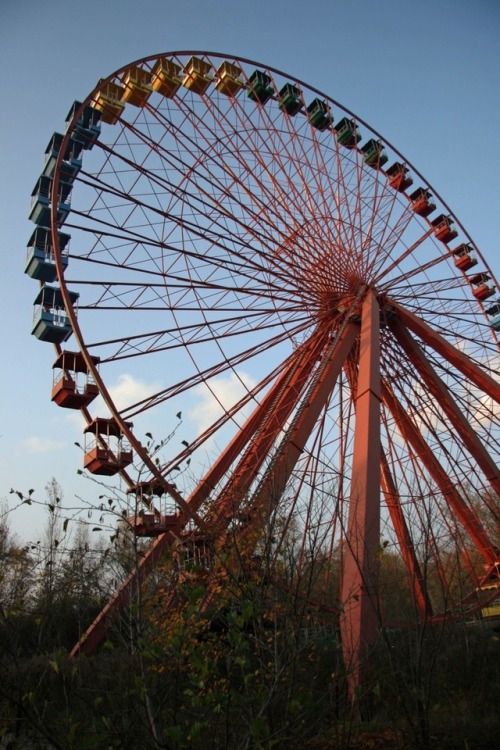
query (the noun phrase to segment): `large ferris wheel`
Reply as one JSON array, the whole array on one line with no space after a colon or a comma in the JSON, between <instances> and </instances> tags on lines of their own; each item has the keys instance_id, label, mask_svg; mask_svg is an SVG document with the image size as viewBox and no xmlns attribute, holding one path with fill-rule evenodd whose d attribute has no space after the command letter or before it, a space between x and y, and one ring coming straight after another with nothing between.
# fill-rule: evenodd
<instances>
[{"instance_id":1,"label":"large ferris wheel","mask_svg":"<svg viewBox=\"0 0 500 750\"><path fill-rule=\"evenodd\" d=\"M291 526L296 534L294 584L298 587L314 539L330 564L340 566L341 629L345 656L357 660L362 648L373 640L378 624L376 593L380 544L398 548L421 617L445 616L456 573L444 560L447 550L457 550L468 571L469 591L460 594L460 607L478 605L499 581L500 554L491 535L491 523L498 523L500 416L499 356L500 307L494 273L459 221L417 170L372 128L334 100L293 77L250 61L206 52L178 52L138 60L101 80L86 100L71 107L64 133L55 133L47 148L43 172L35 186L30 217L36 226L29 244L28 274L40 281L32 333L57 347L53 399L60 406L81 410L86 420L85 468L98 475L119 474L153 513L137 517L137 532L154 538L141 563L140 578L179 540L209 543L211 554L242 539L255 550L272 516L279 512L281 523L273 530L274 560ZM218 409L212 423L161 462L154 461L137 428L169 424L173 414L198 400L201 392L210 393ZM131 584L129 578L75 650L93 649ZM117 400L110 385L124 373L144 384L138 397ZM431 561L445 594L438 600L428 588L424 567ZM144 468L139 482L132 469L136 458ZM162 497L176 504L167 514L161 511ZM104 401L107 415L93 413L93 404ZM178 466L193 459L179 480Z\"/></svg>"}]
</instances>

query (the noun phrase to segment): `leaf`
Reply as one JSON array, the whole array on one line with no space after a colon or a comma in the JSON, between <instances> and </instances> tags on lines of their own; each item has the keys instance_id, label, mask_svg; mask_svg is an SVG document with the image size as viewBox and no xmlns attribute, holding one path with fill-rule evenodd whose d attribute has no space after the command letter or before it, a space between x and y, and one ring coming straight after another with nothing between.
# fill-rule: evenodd
<instances>
[{"instance_id":1,"label":"leaf","mask_svg":"<svg viewBox=\"0 0 500 750\"><path fill-rule=\"evenodd\" d=\"M153 435L149 432L147 432L146 431L145 436L152 440L153 439Z\"/></svg>"},{"instance_id":2,"label":"leaf","mask_svg":"<svg viewBox=\"0 0 500 750\"><path fill-rule=\"evenodd\" d=\"M182 413L180 410L176 415L177 418L180 419L181 419Z\"/></svg>"},{"instance_id":3,"label":"leaf","mask_svg":"<svg viewBox=\"0 0 500 750\"><path fill-rule=\"evenodd\" d=\"M187 447L189 447L189 442L185 440L183 440L182 443L184 445Z\"/></svg>"},{"instance_id":4,"label":"leaf","mask_svg":"<svg viewBox=\"0 0 500 750\"><path fill-rule=\"evenodd\" d=\"M69 520L67 517L64 521L63 526L63 531L66 532L68 526Z\"/></svg>"},{"instance_id":5,"label":"leaf","mask_svg":"<svg viewBox=\"0 0 500 750\"><path fill-rule=\"evenodd\" d=\"M55 509L55 506L53 504L49 504L48 507L51 513L53 513Z\"/></svg>"},{"instance_id":6,"label":"leaf","mask_svg":"<svg viewBox=\"0 0 500 750\"><path fill-rule=\"evenodd\" d=\"M97 526L92 528L92 532L96 531L100 531L102 530L101 527L97 527Z\"/></svg>"}]
</instances>

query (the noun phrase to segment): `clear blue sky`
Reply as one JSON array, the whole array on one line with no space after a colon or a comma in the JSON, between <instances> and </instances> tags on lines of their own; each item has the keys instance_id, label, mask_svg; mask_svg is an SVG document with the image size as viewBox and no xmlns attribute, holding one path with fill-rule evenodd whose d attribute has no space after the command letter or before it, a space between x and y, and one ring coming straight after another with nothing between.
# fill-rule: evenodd
<instances>
[{"instance_id":1,"label":"clear blue sky","mask_svg":"<svg viewBox=\"0 0 500 750\"><path fill-rule=\"evenodd\" d=\"M2 233L3 287L0 455L0 497L13 501L8 489L35 490L42 498L45 484L54 476L63 487L66 499L89 494L89 485L75 474L81 459L73 441L81 439L73 422L50 402L53 350L30 335L36 284L23 274L26 244L33 228L28 219L31 191L41 170L44 150L53 130L60 130L72 101L86 96L98 79L141 57L176 50L207 50L250 58L286 72L320 89L362 118L406 156L442 196L476 242L498 277L500 271L498 229L500 202L500 3L496 0L359 0L352 2L333 0L255 0L251 3L225 0L143 0L137 4L119 0L65 0L3 0L0 9L1 96L3 116L0 122L1 148L0 207ZM36 536L42 522L37 510L24 508L13 517L13 528L27 538Z\"/></svg>"}]
</instances>

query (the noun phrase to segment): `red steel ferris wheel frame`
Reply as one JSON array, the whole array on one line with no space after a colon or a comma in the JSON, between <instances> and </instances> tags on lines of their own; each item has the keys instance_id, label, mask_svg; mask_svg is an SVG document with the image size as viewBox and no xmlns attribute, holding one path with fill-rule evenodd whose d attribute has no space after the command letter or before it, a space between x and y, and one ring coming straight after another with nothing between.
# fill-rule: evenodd
<instances>
[{"instance_id":1,"label":"red steel ferris wheel frame","mask_svg":"<svg viewBox=\"0 0 500 750\"><path fill-rule=\"evenodd\" d=\"M157 466L131 428L129 418L116 406L90 352L73 306L58 241L58 213L53 210L51 227L55 246L55 260L61 292L71 323L73 335L107 406L154 480L160 480L179 508L178 526L156 539L141 561L137 572L128 578L72 652L94 649L117 610L128 600L132 588L142 581L191 520L205 534L223 538L229 523L239 511L240 504L255 482L249 513L253 519L244 532L256 542L266 515L273 511L268 497L282 493L335 389L336 380L343 373L351 388L354 418L349 514L344 536L343 591L344 612L341 621L345 659L353 665L354 684L363 680L361 652L374 640L378 623L376 588L377 562L373 555L380 539L380 494L381 490L408 570L422 617L432 612L396 480L398 456L385 453L381 444L381 433L390 418L446 500L490 570L498 568L498 555L475 512L448 480L446 467L435 457L382 368L380 352L389 333L432 396L440 403L448 420L495 492L499 491L499 474L494 460L465 417L436 368L438 360L462 374L483 393L500 403L500 387L493 377L414 312L392 296L387 279L435 233L431 220L409 247L394 250L399 234L395 231L390 243L350 262L346 252L362 202L360 194L342 218L340 197L336 199L338 247L318 248L314 267L302 247L303 239L315 240L313 221L297 227L282 245L275 263L294 276L297 288L314 286L319 301L315 309L315 328L296 349L256 408L187 499L168 478L167 468ZM154 58L144 58L102 80L73 116L58 159L52 189L52 205L56 207L63 153L78 117L107 83L119 80L128 69L149 65ZM344 277L348 287L334 295L324 286L333 265L344 258ZM265 269L266 242L270 248L271 239L263 231L262 249L252 259L255 269ZM367 232L371 232L388 194L375 191L373 217ZM221 364L210 369L196 368L201 383L225 367L221 343ZM269 175L270 187L256 182L265 196L282 191L277 177ZM252 206L251 190L240 179L234 181L245 195L235 206ZM281 304L281 292L277 282L266 290L270 304ZM320 145L314 138L309 157L324 166ZM236 134L223 130L216 147L222 147L225 136L237 151ZM322 184L318 182L317 213L328 203ZM300 81L295 82L337 107L341 105ZM202 235L182 216L181 231ZM209 309L202 309L203 325L213 332ZM269 215L279 215L279 202L268 200ZM435 190L424 184L445 211L451 212ZM233 335L221 319L221 342ZM357 117L356 122L381 141L382 137ZM383 237L391 217L389 211L378 230ZM202 506L215 493L217 501L207 513ZM252 269L237 267L242 279L251 277ZM256 224L247 229L253 239L260 238ZM358 161L355 166L361 186L361 175L366 168ZM124 470L124 480L133 488L134 479ZM203 123L194 125L193 134L201 136ZM217 248L223 240L214 232L213 246ZM177 59L202 53L173 53ZM282 134L273 145L287 146ZM461 224L455 221L465 238L473 244ZM384 142L410 168L397 149ZM161 400L162 394L152 397L148 406ZM243 230L244 222L237 216L233 221ZM476 247L486 272L493 275ZM279 70L265 69L274 75L285 76ZM140 207L140 200L132 196L130 203ZM91 422L90 411L83 409L86 421ZM145 290L138 288L135 305ZM308 179L304 169L301 179L305 185ZM248 60L239 60L242 64L257 65ZM190 187L177 186L178 193ZM411 171L424 182L413 166ZM240 362L250 355L242 352ZM205 52L205 57L222 57ZM142 170L130 160L129 166ZM278 334L269 343L280 341ZM345 115L355 116L343 107ZM298 208L301 198L294 196Z\"/></svg>"}]
</instances>

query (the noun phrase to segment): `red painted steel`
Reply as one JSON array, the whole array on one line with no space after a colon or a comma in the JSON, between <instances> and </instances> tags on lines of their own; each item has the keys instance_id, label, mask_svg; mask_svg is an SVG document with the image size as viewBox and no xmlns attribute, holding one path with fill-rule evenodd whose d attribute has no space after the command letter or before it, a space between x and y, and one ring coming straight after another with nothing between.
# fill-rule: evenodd
<instances>
[{"instance_id":1,"label":"red painted steel","mask_svg":"<svg viewBox=\"0 0 500 750\"><path fill-rule=\"evenodd\" d=\"M382 452L381 463L381 486L398 540L400 551L409 573L411 587L413 591L414 599L418 608L421 620L425 622L433 613L432 605L426 591L424 578L416 554L414 544L409 531L401 505L401 501L398 490L390 469L386 456Z\"/></svg>"},{"instance_id":2,"label":"red painted steel","mask_svg":"<svg viewBox=\"0 0 500 750\"><path fill-rule=\"evenodd\" d=\"M424 320L389 298L386 302L396 311L400 319L406 327L458 369L462 374L498 403L500 403L500 383L496 381L474 363L469 357L447 341L441 334L431 328Z\"/></svg>"},{"instance_id":3,"label":"red painted steel","mask_svg":"<svg viewBox=\"0 0 500 750\"><path fill-rule=\"evenodd\" d=\"M340 620L343 652L348 674L348 682L351 696L357 687L365 682L366 654L376 639L380 623L378 593L378 551L380 544L380 343L379 335L380 319L378 303L374 292L370 290L365 297L362 307L359 367L355 400L356 416L348 527L346 537L341 599L343 609Z\"/></svg>"},{"instance_id":4,"label":"red painted steel","mask_svg":"<svg viewBox=\"0 0 500 750\"><path fill-rule=\"evenodd\" d=\"M382 382L381 391L383 402L387 405L394 417L403 436L410 444L438 486L459 519L468 532L471 538L487 563L493 564L498 560L498 555L476 515L466 503L460 494L451 482L446 472L437 460L421 434L410 420L390 387L387 383Z\"/></svg>"},{"instance_id":5,"label":"red painted steel","mask_svg":"<svg viewBox=\"0 0 500 750\"><path fill-rule=\"evenodd\" d=\"M376 637L376 549L380 543L378 527L402 555L421 617L434 617L419 562L428 551L445 588L449 582L439 534L474 566L465 538L469 536L488 562L495 553L464 492L471 474L481 501L491 485L498 489L494 427L497 411L482 396L500 400L500 385L495 382L491 329L463 274L455 268L453 251L436 240L431 222L419 216L389 174L365 165L361 148L339 144L334 130L316 131L304 117L282 113L277 96L258 106L247 97L246 85L257 62L230 59L240 67L242 85L229 92L214 83L200 96L178 83L148 97L147 107L120 109L120 125L103 128L96 148L72 190L70 274L63 268L56 209L51 214L58 281L76 343L105 403L152 481L161 480L177 506L178 528L155 539L136 571L120 588L73 653L93 649L120 608L126 604L162 556L195 528L198 541L220 551L237 524L251 548L281 497L285 529L295 523L301 538L297 544L296 577L289 585L299 594L313 539L319 538L329 569L345 556L343 639L346 659L355 666L350 686L363 679L362 651ZM134 417L163 419L198 400L200 387L212 392L224 412L199 436L190 424L186 447L159 467L129 424ZM261 402L203 477L181 491L173 478L176 466L198 458L246 406ZM164 382L147 383L148 393L121 409L109 389L121 366L138 374L160 372ZM101 90L121 84L132 67L146 80L158 70L158 57L141 59L100 82L81 107L91 106ZM220 376L237 377L247 394L228 407L212 384ZM170 70L182 70L190 56L197 54L215 71L225 58L217 54L184 52L166 54ZM383 146L434 198L444 216L450 212L437 193L386 140ZM334 114L352 119L365 140L383 138L337 102L325 97ZM62 155L75 132L73 122L65 134L53 181L52 204L57 202ZM464 247L473 249L483 272L493 277L480 253L454 217ZM289 80L279 70L265 69L276 92ZM76 285L80 298L82 330L67 285ZM306 104L319 93L297 80ZM133 491L139 486L124 468L120 476ZM461 373L470 387L453 392ZM360 297L370 287L362 306L362 332L359 336ZM429 523L430 512L439 516L439 529ZM477 412L489 423L477 429ZM446 434L434 422L443 414ZM101 357L100 375L90 352ZM380 511L380 490L388 511ZM82 403L87 425L92 416ZM250 384L242 383L248 365Z\"/></svg>"},{"instance_id":6,"label":"red painted steel","mask_svg":"<svg viewBox=\"0 0 500 750\"><path fill-rule=\"evenodd\" d=\"M418 346L405 327L396 318L389 320L389 325L397 340L422 377L424 383L449 418L453 427L461 438L469 451L475 459L496 493L500 496L500 468L491 457L469 422L464 416L462 411L453 398L453 394L444 384L430 364L422 348Z\"/></svg>"}]
</instances>

